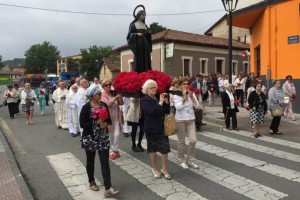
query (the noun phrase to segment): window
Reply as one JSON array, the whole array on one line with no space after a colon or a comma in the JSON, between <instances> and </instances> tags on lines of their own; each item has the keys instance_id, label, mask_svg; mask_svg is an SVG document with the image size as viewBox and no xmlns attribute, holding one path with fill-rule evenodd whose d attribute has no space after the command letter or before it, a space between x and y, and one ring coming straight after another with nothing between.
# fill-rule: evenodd
<instances>
[{"instance_id":1,"label":"window","mask_svg":"<svg viewBox=\"0 0 300 200\"><path fill-rule=\"evenodd\" d=\"M208 59L206 58L200 58L200 74L202 74L207 75L208 73Z\"/></svg>"},{"instance_id":2,"label":"window","mask_svg":"<svg viewBox=\"0 0 300 200\"><path fill-rule=\"evenodd\" d=\"M192 75L192 63L193 57L182 56L182 60L183 64L182 68L183 70L183 74L184 76L188 75Z\"/></svg>"},{"instance_id":3,"label":"window","mask_svg":"<svg viewBox=\"0 0 300 200\"><path fill-rule=\"evenodd\" d=\"M215 60L215 73L219 73L224 74L225 72L225 58L220 57L216 57Z\"/></svg>"},{"instance_id":4,"label":"window","mask_svg":"<svg viewBox=\"0 0 300 200\"><path fill-rule=\"evenodd\" d=\"M237 75L239 73L238 66L238 61L232 61L232 72L233 72Z\"/></svg>"},{"instance_id":5,"label":"window","mask_svg":"<svg viewBox=\"0 0 300 200\"><path fill-rule=\"evenodd\" d=\"M243 62L243 72L248 74L250 71L249 67L249 63L247 62Z\"/></svg>"},{"instance_id":6,"label":"window","mask_svg":"<svg viewBox=\"0 0 300 200\"><path fill-rule=\"evenodd\" d=\"M255 49L256 55L256 73L257 77L260 77L261 71L261 55L260 46L259 46Z\"/></svg>"}]
</instances>

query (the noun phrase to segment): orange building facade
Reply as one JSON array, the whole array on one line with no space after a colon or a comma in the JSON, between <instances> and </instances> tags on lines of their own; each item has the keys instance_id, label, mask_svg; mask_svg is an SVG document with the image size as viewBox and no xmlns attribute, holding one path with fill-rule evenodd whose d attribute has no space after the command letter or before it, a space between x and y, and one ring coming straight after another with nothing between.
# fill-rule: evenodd
<instances>
[{"instance_id":1,"label":"orange building facade","mask_svg":"<svg viewBox=\"0 0 300 200\"><path fill-rule=\"evenodd\" d=\"M250 48L251 56L250 61L251 69L257 76L261 76L267 79L285 79L286 75L292 75L294 79L300 79L300 60L299 62L300 50L300 0L275 0L271 1L265 1L240 10L234 13L233 20L233 26L245 28L249 28L251 33L251 41Z\"/></svg>"},{"instance_id":2,"label":"orange building facade","mask_svg":"<svg viewBox=\"0 0 300 200\"><path fill-rule=\"evenodd\" d=\"M283 84L287 75L292 75L294 84L295 84L297 96L299 97L300 93L300 0L266 0L254 5L236 11L233 15L233 26L250 29L251 38L250 49L250 65L251 71L255 73L255 75L265 80L265 85L269 88L273 86L270 80L281 79ZM294 112L300 113L300 101L298 100L293 103Z\"/></svg>"}]
</instances>

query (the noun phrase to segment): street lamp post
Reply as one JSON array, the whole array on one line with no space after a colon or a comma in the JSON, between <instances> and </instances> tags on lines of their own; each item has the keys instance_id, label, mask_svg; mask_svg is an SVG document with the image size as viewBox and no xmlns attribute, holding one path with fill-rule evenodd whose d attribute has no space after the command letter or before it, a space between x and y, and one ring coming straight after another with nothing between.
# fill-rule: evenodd
<instances>
[{"instance_id":1,"label":"street lamp post","mask_svg":"<svg viewBox=\"0 0 300 200\"><path fill-rule=\"evenodd\" d=\"M228 46L228 58L229 76L229 82L232 83L232 13L236 8L238 1L239 0L221 0L225 9L228 13L228 20L229 32L229 36L228 41L229 39Z\"/></svg>"}]
</instances>

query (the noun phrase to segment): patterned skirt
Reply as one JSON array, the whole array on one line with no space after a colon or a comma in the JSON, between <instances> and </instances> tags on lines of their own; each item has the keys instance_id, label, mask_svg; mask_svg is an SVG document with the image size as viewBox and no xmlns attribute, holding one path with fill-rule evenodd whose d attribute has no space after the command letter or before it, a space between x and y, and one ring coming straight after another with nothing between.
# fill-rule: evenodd
<instances>
[{"instance_id":1,"label":"patterned skirt","mask_svg":"<svg viewBox=\"0 0 300 200\"><path fill-rule=\"evenodd\" d=\"M22 104L22 111L25 112L33 112L34 110L34 103L29 103L31 104L26 103L28 104Z\"/></svg>"},{"instance_id":2,"label":"patterned skirt","mask_svg":"<svg viewBox=\"0 0 300 200\"><path fill-rule=\"evenodd\" d=\"M147 145L147 152L150 153L154 152L158 152L162 154L166 154L170 152L170 146L168 137L163 135L164 134L158 134L146 133Z\"/></svg>"},{"instance_id":3,"label":"patterned skirt","mask_svg":"<svg viewBox=\"0 0 300 200\"><path fill-rule=\"evenodd\" d=\"M263 107L259 107L256 112L254 111L252 110L254 109L250 109L250 120L252 124L263 124L264 122L264 111Z\"/></svg>"}]
</instances>

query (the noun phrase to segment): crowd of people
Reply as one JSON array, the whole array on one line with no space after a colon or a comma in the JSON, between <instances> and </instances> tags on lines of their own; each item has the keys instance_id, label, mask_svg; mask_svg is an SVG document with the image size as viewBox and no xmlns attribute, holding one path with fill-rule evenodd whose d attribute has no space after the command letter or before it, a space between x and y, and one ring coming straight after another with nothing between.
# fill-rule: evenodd
<instances>
[{"instance_id":1,"label":"crowd of people","mask_svg":"<svg viewBox=\"0 0 300 200\"><path fill-rule=\"evenodd\" d=\"M112 187L110 174L109 159L117 159L121 157L119 150L121 132L126 137L131 136L132 142L131 148L133 152L145 152L142 142L145 133L147 144L147 150L151 163L153 176L159 180L162 176L167 180L173 179L168 171L167 163L170 150L169 140L164 131L164 118L166 114L173 114L176 121L178 141L177 145L179 166L184 169L200 167L194 161L195 156L196 132L200 130L203 125L202 118L205 113L204 101L208 100L210 106L214 106L216 96L220 95L222 104L226 129L238 130L237 117L238 107L248 109L251 124L255 138L261 137L260 126L264 121L264 117L269 109L273 117L269 130L270 134L282 134L279 130L281 116L295 120L292 108L292 103L296 98L296 90L291 76L287 76L282 88L279 80L274 80L272 88L268 91L261 79L255 78L253 74L245 75L241 73L237 76L232 76L232 83L229 83L228 76L220 74L212 74L205 76L198 74L195 79L190 77L174 77L171 86L166 93L157 94L158 84L153 80L147 80L142 87L142 97L124 97L113 90L112 80L106 78L100 81L95 77L93 83L89 86L88 80L84 78L77 78L66 88L66 83L61 80L57 81L56 88L53 93L51 102L54 104L55 124L58 129L67 129L72 137L81 136L81 145L86 153L86 167L90 189L94 191L99 190L94 177L95 156L97 151L100 161L105 190L105 197L116 196L120 192ZM30 84L26 83L22 91L17 84L7 86L8 89L4 92L4 98L7 103L10 116L12 119L20 113L18 104L22 104L22 110L26 115L26 124L33 124L34 101L38 103L41 115L45 115L45 106L49 105L49 93L43 83L35 90L31 89ZM158 167L157 158L157 153L161 153L161 167ZM136 144L136 136L139 127L138 141ZM186 136L188 137L188 145L185 141Z\"/></svg>"}]
</instances>

